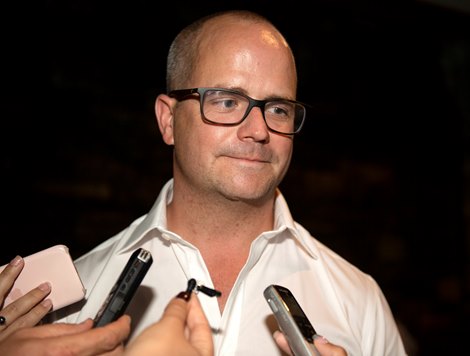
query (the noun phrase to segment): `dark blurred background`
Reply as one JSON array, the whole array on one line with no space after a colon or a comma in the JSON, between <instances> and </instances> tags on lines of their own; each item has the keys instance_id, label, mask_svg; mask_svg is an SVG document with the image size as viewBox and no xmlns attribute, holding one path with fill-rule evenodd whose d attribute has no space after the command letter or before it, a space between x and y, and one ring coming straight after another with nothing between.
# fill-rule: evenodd
<instances>
[{"instance_id":1,"label":"dark blurred background","mask_svg":"<svg viewBox=\"0 0 470 356\"><path fill-rule=\"evenodd\" d=\"M267 0L227 2L215 1L179 1L169 4L153 1L118 2L50 0L35 9L20 2L2 13L2 106L3 244L0 260L3 265L17 254L24 256L57 243L67 244L75 258L116 233L149 210L163 184L171 177L171 150L162 143L153 115L154 98L165 89L165 58L171 40L184 25L209 12L237 7L254 10L266 15L285 35L297 56L299 75L298 99L314 105L303 132L297 138L291 169L281 187L296 218L320 240L372 276L379 282L401 327L410 355L458 354L469 335L470 296L470 1L355 1L339 0L275 3Z\"/></svg>"}]
</instances>

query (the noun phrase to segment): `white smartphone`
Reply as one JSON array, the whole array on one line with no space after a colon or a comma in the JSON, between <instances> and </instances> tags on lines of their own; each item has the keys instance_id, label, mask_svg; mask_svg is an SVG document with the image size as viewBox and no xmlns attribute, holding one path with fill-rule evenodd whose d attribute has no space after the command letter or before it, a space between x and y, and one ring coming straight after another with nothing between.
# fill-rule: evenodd
<instances>
[{"instance_id":1,"label":"white smartphone","mask_svg":"<svg viewBox=\"0 0 470 356\"><path fill-rule=\"evenodd\" d=\"M277 285L270 285L265 289L263 294L273 313L277 321L281 331L283 332L287 339L290 347L295 356L315 356L319 355L318 351L313 344L313 338L316 332L306 315L290 290L285 287Z\"/></svg>"},{"instance_id":2,"label":"white smartphone","mask_svg":"<svg viewBox=\"0 0 470 356\"><path fill-rule=\"evenodd\" d=\"M84 287L70 255L68 247L64 245L56 245L28 256L24 257L24 266L5 299L3 308L38 286L42 283L47 282L51 283L51 292L46 298L51 300L53 305L52 312L66 306L82 300L85 296L86 291ZM0 273L4 269L7 265L0 266Z\"/></svg>"}]
</instances>

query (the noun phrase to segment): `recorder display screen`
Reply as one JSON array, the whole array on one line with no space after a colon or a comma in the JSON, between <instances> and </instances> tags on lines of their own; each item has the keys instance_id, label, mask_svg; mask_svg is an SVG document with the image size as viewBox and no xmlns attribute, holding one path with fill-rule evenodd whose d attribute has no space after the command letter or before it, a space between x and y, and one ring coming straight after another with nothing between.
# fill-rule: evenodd
<instances>
[{"instance_id":1,"label":"recorder display screen","mask_svg":"<svg viewBox=\"0 0 470 356\"><path fill-rule=\"evenodd\" d=\"M291 294L281 289L280 288L279 292L287 303L286 304L289 310L294 317L303 317L304 314L300 306L297 302L292 296Z\"/></svg>"}]
</instances>

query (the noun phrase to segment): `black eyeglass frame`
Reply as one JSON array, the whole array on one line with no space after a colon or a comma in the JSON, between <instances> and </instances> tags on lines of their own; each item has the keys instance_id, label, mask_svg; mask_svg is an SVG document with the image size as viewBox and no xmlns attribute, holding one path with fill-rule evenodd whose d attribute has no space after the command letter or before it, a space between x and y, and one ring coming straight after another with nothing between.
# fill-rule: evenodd
<instances>
[{"instance_id":1,"label":"black eyeglass frame","mask_svg":"<svg viewBox=\"0 0 470 356\"><path fill-rule=\"evenodd\" d=\"M259 107L261 110L263 118L268 129L273 132L283 135L293 135L299 133L305 122L307 108L309 105L298 101L282 98L273 98L266 100L260 100L254 99L245 94L238 91L224 88L210 87L199 87L195 88L172 90L167 95L178 100L182 100L193 94L199 94L200 110L201 116L204 121L210 124L225 126L234 126L238 125L244 121L254 107ZM238 95L248 99L249 104L243 117L237 123L221 123L210 120L205 117L203 110L203 104L204 96L207 91L221 91ZM266 103L275 102L277 101L283 101L302 106L304 109L304 114L301 122L298 128L293 132L287 133L278 131L270 127L267 122L264 113Z\"/></svg>"}]
</instances>

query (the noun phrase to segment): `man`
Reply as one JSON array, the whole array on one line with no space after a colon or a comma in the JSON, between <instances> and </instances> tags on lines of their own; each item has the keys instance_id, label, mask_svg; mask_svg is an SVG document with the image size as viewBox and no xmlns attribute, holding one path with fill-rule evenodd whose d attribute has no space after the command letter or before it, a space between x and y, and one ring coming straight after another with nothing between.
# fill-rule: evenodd
<instances>
[{"instance_id":1,"label":"man","mask_svg":"<svg viewBox=\"0 0 470 356\"><path fill-rule=\"evenodd\" d=\"M278 187L286 173L292 156L294 136L302 127L306 114L306 106L296 101L297 73L293 54L282 34L267 20L253 13L235 11L210 16L188 26L175 39L170 48L167 67L167 94L158 95L155 106L157 122L165 143L173 147L173 178L165 185L150 212L134 222L126 229L78 259L76 265L87 289L87 302L81 310L70 313L63 321L78 322L96 314L132 252L140 246L152 252L154 262L127 310L133 321L131 338L160 318L167 303L191 278L223 292L221 298L213 298L200 294L199 298L213 331L215 355L275 355L281 353L272 336L277 326L262 291L270 284L284 285L292 291L317 330L333 343L341 346L351 355L403 355L405 351L396 325L386 300L375 281L316 240L293 219Z\"/></svg>"}]
</instances>

